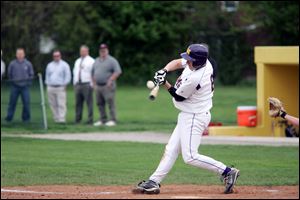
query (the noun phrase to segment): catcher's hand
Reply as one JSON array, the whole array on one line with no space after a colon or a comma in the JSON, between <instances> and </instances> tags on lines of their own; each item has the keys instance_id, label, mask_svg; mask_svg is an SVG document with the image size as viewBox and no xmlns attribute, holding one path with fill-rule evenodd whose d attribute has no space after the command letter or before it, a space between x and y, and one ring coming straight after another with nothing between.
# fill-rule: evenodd
<instances>
[{"instance_id":1,"label":"catcher's hand","mask_svg":"<svg viewBox=\"0 0 300 200\"><path fill-rule=\"evenodd\" d=\"M277 98L273 97L269 97L268 99L269 105L269 115L272 117L276 117L281 116L284 112L285 114L285 111L283 107L282 102Z\"/></svg>"},{"instance_id":2,"label":"catcher's hand","mask_svg":"<svg viewBox=\"0 0 300 200\"><path fill-rule=\"evenodd\" d=\"M156 72L155 71L154 81L155 85L161 85L166 83L166 79L167 71L166 69L161 69L163 70L160 70Z\"/></svg>"}]
</instances>

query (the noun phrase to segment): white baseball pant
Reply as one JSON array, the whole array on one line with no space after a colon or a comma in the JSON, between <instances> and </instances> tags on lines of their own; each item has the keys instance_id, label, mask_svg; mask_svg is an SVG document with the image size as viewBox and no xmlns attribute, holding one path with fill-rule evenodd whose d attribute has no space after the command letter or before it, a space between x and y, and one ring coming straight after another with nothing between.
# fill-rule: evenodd
<instances>
[{"instance_id":1,"label":"white baseball pant","mask_svg":"<svg viewBox=\"0 0 300 200\"><path fill-rule=\"evenodd\" d=\"M198 154L198 148L200 144L202 135L205 129L207 128L211 118L210 112L206 112L198 114L189 113L181 112L178 116L177 124L165 149L165 151L159 165L156 170L149 179L157 183L161 182L172 168L180 152L181 152L183 159L185 163L199 168L203 168L217 173L221 175L224 171L226 169L226 165L209 157L202 155Z\"/></svg>"}]
</instances>

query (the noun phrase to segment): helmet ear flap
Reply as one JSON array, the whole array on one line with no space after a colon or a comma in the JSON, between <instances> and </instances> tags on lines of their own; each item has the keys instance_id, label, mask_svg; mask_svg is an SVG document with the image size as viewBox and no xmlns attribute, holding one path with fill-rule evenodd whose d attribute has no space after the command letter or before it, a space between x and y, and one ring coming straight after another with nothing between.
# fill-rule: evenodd
<instances>
[{"instance_id":1,"label":"helmet ear flap","mask_svg":"<svg viewBox=\"0 0 300 200\"><path fill-rule=\"evenodd\" d=\"M200 59L193 62L192 64L195 69L199 69L205 66L206 64L207 59L205 58L201 59Z\"/></svg>"}]
</instances>

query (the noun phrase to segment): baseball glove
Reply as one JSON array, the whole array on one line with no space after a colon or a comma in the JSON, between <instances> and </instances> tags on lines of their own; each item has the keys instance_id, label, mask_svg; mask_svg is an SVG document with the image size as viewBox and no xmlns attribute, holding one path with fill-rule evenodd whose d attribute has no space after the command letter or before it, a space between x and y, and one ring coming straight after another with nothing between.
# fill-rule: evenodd
<instances>
[{"instance_id":1,"label":"baseball glove","mask_svg":"<svg viewBox=\"0 0 300 200\"><path fill-rule=\"evenodd\" d=\"M276 117L281 116L282 113L285 112L281 101L277 98L273 97L269 97L268 99L269 105L269 115L272 117Z\"/></svg>"}]
</instances>

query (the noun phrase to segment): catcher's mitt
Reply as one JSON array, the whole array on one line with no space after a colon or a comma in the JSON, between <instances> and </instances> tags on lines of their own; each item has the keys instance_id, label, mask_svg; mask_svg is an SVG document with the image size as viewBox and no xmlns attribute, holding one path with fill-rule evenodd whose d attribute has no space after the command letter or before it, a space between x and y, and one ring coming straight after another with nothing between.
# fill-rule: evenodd
<instances>
[{"instance_id":1,"label":"catcher's mitt","mask_svg":"<svg viewBox=\"0 0 300 200\"><path fill-rule=\"evenodd\" d=\"M268 99L269 105L269 115L272 117L276 117L280 116L283 112L285 112L281 101L277 98L273 97L269 97Z\"/></svg>"}]
</instances>

